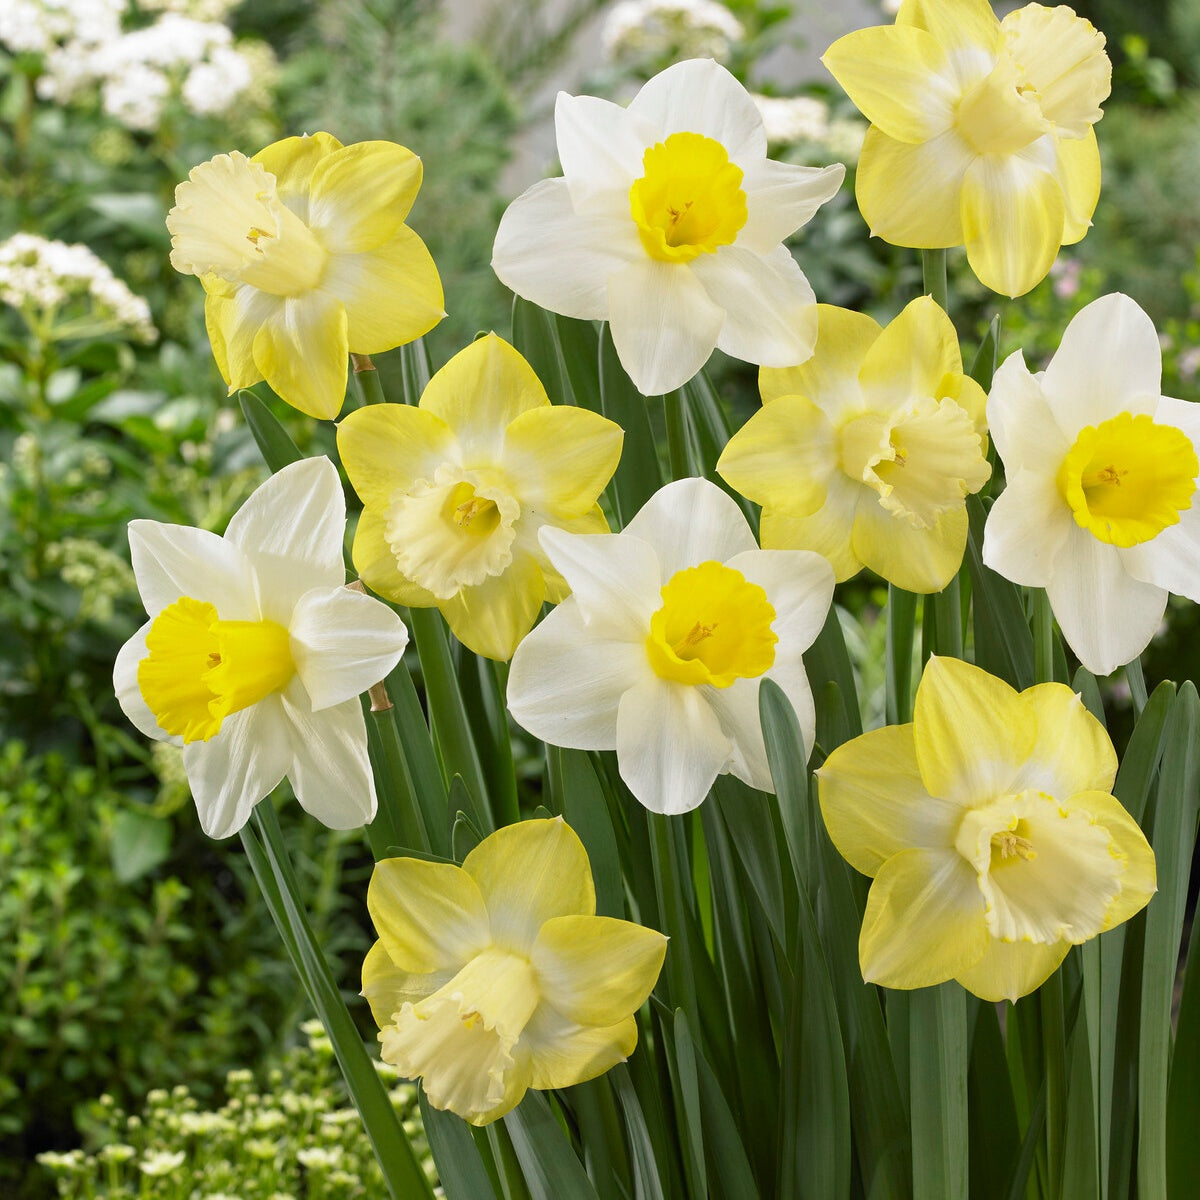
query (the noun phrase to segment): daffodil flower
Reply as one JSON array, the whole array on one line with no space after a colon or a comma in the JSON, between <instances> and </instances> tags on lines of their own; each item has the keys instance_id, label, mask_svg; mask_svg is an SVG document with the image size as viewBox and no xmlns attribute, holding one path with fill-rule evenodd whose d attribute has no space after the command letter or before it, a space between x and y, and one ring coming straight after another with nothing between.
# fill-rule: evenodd
<instances>
[{"instance_id":1,"label":"daffodil flower","mask_svg":"<svg viewBox=\"0 0 1200 1200\"><path fill-rule=\"evenodd\" d=\"M985 286L1012 297L1026 293L1046 275L1061 246L1081 241L1089 227L1100 189L1100 161L1093 127L1110 90L1111 68L1102 34L1068 8L1029 4L997 20L988 0L903 0L894 24L847 33L830 47L822 61L871 123L860 157L856 181L857 202L872 232L895 245L929 248L965 245L970 265Z\"/></svg>"},{"instance_id":2,"label":"daffodil flower","mask_svg":"<svg viewBox=\"0 0 1200 1200\"><path fill-rule=\"evenodd\" d=\"M378 862L368 889L368 907L379 937L363 964L363 992L380 1027L381 1057L407 1078L420 1078L430 1103L482 1127L518 1105L528 1088L555 1090L592 1079L628 1058L638 1042L634 1014L650 994L665 958L666 937L631 922L596 915L592 876L585 849L571 828L559 819L526 821L496 830L467 855L462 866L405 857Z\"/></svg>"},{"instance_id":3,"label":"daffodil flower","mask_svg":"<svg viewBox=\"0 0 1200 1200\"><path fill-rule=\"evenodd\" d=\"M618 425L586 409L552 404L529 364L507 343L492 333L461 351L430 380L418 406L372 406L350 413L338 426L338 446L345 468L365 507L354 539L353 562L363 581L379 594L408 607L439 607L457 638L481 656L507 660L534 623L544 600L560 601L568 590L538 544L538 531L548 525L580 532L607 532L608 525L596 501L617 466L623 435Z\"/></svg>"},{"instance_id":4,"label":"daffodil flower","mask_svg":"<svg viewBox=\"0 0 1200 1200\"><path fill-rule=\"evenodd\" d=\"M326 457L293 463L261 485L232 518L224 537L199 529L140 519L129 524L129 539L137 585L150 619L121 649L114 668L114 689L125 714L147 737L182 744L184 764L203 830L214 839L228 836L244 826L254 805L287 776L303 808L331 828L356 828L372 819L376 805L359 694L385 677L402 656L408 634L399 618L379 601L345 587L342 545L345 522L344 497L336 469Z\"/></svg>"},{"instance_id":5,"label":"daffodil flower","mask_svg":"<svg viewBox=\"0 0 1200 1200\"><path fill-rule=\"evenodd\" d=\"M404 222L421 183L421 160L403 147L379 140L344 146L327 132L277 141L249 159L240 153L222 154L194 168L178 188L166 223L172 235L171 263L178 271L199 276L206 290L206 322L215 360L231 392L265 379L286 402L313 417L331 419L340 411L346 390L348 353L375 354L416 339L444 316L442 288L436 268L423 242Z\"/></svg>"},{"instance_id":6,"label":"daffodil flower","mask_svg":"<svg viewBox=\"0 0 1200 1200\"><path fill-rule=\"evenodd\" d=\"M946 313L928 296L913 300L885 330L867 315L820 304L816 354L802 366L784 370L762 368L759 379L764 405L729 442L717 465L718 472L739 492L764 507L760 533L764 548L812 549L829 559L840 583L865 566L901 588L923 594L943 590L960 566L967 538L965 499L989 478L984 431L985 396L979 385L963 373L957 337Z\"/></svg>"},{"instance_id":7,"label":"daffodil flower","mask_svg":"<svg viewBox=\"0 0 1200 1200\"><path fill-rule=\"evenodd\" d=\"M799 719L806 749L812 746L815 709L801 656L822 628L832 599L833 574L825 559L806 551L761 550L735 501L708 480L687 478L659 489L621 534L582 536L546 528L541 543L573 592L521 643L511 665L507 696L509 710L520 725L549 744L584 749L616 749L620 774L636 798L653 812L680 813L700 805L718 774L731 773L757 789L774 792L759 720L758 695L762 679L772 678L786 693Z\"/></svg>"},{"instance_id":8,"label":"daffodil flower","mask_svg":"<svg viewBox=\"0 0 1200 1200\"><path fill-rule=\"evenodd\" d=\"M1106 731L1068 687L1043 683L1019 693L997 678L957 659L931 657L918 688L913 723L870 731L835 749L817 772L821 811L833 843L855 869L873 878L859 938L860 965L865 979L892 988L915 989L954 979L985 1001L1014 1000L1039 987L1071 949L1141 911L1157 888L1154 854L1137 824L1111 793L1118 762Z\"/></svg>"},{"instance_id":9,"label":"daffodil flower","mask_svg":"<svg viewBox=\"0 0 1200 1200\"><path fill-rule=\"evenodd\" d=\"M763 120L752 98L727 70L711 60L692 60L672 66L647 82L627 109L595 97L558 95L555 111L558 151L565 176L536 184L511 204L499 223L492 266L503 283L537 305L571 317L609 321L615 349L627 373L642 394L657 395L679 387L699 371L715 347L750 362L781 367L802 361L811 353L816 329L813 291L783 242L837 192L845 173L842 164L817 169L768 160Z\"/></svg>"},{"instance_id":10,"label":"daffodil flower","mask_svg":"<svg viewBox=\"0 0 1200 1200\"><path fill-rule=\"evenodd\" d=\"M1105 675L1140 654L1160 625L1170 591L1200 602L1200 506L1195 503L1200 461L1200 407L1161 395L1161 347L1151 320L1127 295L1111 294L1088 305L1067 325L1060 347L1044 371L1031 374L1017 351L997 371L987 405L989 424L1006 472L1006 487L988 515L983 550L984 563L1014 582L1045 589L1063 635L1086 668Z\"/></svg>"}]
</instances>

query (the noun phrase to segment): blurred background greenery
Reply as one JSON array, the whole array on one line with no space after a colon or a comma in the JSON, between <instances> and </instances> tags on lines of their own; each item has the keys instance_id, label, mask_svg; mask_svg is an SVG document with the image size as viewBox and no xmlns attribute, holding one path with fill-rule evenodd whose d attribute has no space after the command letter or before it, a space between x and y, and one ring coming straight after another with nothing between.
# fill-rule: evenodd
<instances>
[{"instance_id":1,"label":"blurred background greenery","mask_svg":"<svg viewBox=\"0 0 1200 1200\"><path fill-rule=\"evenodd\" d=\"M609 0L471 5L470 38L462 36L462 5L413 0L7 0L0 12L0 820L0 1096L0 1195L132 1195L140 1184L120 1151L96 1158L98 1145L137 1142L138 1161L185 1172L189 1121L160 1121L151 1140L96 1114L96 1097L134 1113L148 1090L187 1087L188 1104L224 1112L227 1071L278 1065L305 1013L239 849L212 845L198 831L176 753L146 746L122 718L111 693L112 658L143 617L128 563L125 523L138 516L220 529L266 471L209 355L198 282L170 270L164 217L176 185L196 163L233 148L251 154L275 138L324 127L346 142L379 136L404 143L424 159L424 185L409 222L428 243L444 279L449 317L426 338L435 367L485 328L508 334L510 298L489 269L491 242L504 204L553 163L548 118L556 85L626 100L642 81L681 56L717 56L759 96L775 158L854 165L865 125L826 75L786 81L762 68L786 48L820 52L828 41L815 0ZM1034 367L1050 356L1069 317L1097 295L1122 289L1151 313L1162 333L1167 393L1200 399L1200 18L1190 0L1096 0L1081 10L1108 33L1115 87L1099 131L1105 183L1093 230L1029 297L1000 302L972 279L960 250L950 254L955 315L968 361L993 316L1000 315L1001 357L1021 347ZM796 239L794 248L820 299L890 318L921 289L918 255L871 240L854 204L852 180ZM280 811L319 932L351 994L369 938L363 899L370 858L356 835L334 835L301 819L293 804ZM860 578L838 593L874 721L882 712L881 588ZM1200 677L1195 608L1181 604L1148 655L1148 676ZM758 402L753 369L719 358L709 370L739 424ZM332 452L332 435L266 396L306 453ZM858 24L891 19L861 0Z\"/></svg>"}]
</instances>

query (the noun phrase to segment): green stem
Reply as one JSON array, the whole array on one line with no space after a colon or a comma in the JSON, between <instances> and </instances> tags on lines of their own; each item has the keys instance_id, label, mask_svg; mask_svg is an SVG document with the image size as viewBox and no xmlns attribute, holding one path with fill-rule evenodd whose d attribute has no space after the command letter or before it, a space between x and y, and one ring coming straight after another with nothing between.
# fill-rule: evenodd
<instances>
[{"instance_id":1,"label":"green stem","mask_svg":"<svg viewBox=\"0 0 1200 1200\"><path fill-rule=\"evenodd\" d=\"M924 292L932 297L948 313L947 251L943 249L927 249L922 251L922 263Z\"/></svg>"},{"instance_id":2,"label":"green stem","mask_svg":"<svg viewBox=\"0 0 1200 1200\"><path fill-rule=\"evenodd\" d=\"M1033 630L1035 683L1054 682L1053 631L1053 616L1047 594L1043 589L1034 589L1033 594Z\"/></svg>"},{"instance_id":3,"label":"green stem","mask_svg":"<svg viewBox=\"0 0 1200 1200\"><path fill-rule=\"evenodd\" d=\"M670 475L673 481L689 477L692 473L688 451L687 438L687 414L685 410L685 393L679 389L663 396L666 422Z\"/></svg>"},{"instance_id":4,"label":"green stem","mask_svg":"<svg viewBox=\"0 0 1200 1200\"><path fill-rule=\"evenodd\" d=\"M912 720L912 675L911 666L915 627L917 596L889 583L888 592L886 643L886 711L888 724L902 724Z\"/></svg>"},{"instance_id":5,"label":"green stem","mask_svg":"<svg viewBox=\"0 0 1200 1200\"><path fill-rule=\"evenodd\" d=\"M1146 684L1144 678L1140 657L1136 657L1124 667L1126 680L1130 689L1136 716L1140 716L1146 705L1148 697Z\"/></svg>"},{"instance_id":6,"label":"green stem","mask_svg":"<svg viewBox=\"0 0 1200 1200\"><path fill-rule=\"evenodd\" d=\"M1066 1035L1061 971L1056 971L1041 987L1039 994L1042 1016L1042 1043L1047 1085L1046 1124L1047 1159L1051 1195L1059 1196L1062 1182L1064 1146L1063 1141L1066 1119Z\"/></svg>"},{"instance_id":7,"label":"green stem","mask_svg":"<svg viewBox=\"0 0 1200 1200\"><path fill-rule=\"evenodd\" d=\"M956 658L963 658L963 638L960 576L956 575L942 592L934 594L931 598L935 614L936 641L935 653Z\"/></svg>"},{"instance_id":8,"label":"green stem","mask_svg":"<svg viewBox=\"0 0 1200 1200\"><path fill-rule=\"evenodd\" d=\"M378 372L369 355L351 355L354 378L364 404L374 404L386 402Z\"/></svg>"},{"instance_id":9,"label":"green stem","mask_svg":"<svg viewBox=\"0 0 1200 1200\"><path fill-rule=\"evenodd\" d=\"M400 730L397 711L388 699L385 684L372 690L372 705L367 717L368 742L379 803L378 814L367 831L377 862L389 848L400 846L428 851L432 848L423 813L417 802Z\"/></svg>"}]
</instances>

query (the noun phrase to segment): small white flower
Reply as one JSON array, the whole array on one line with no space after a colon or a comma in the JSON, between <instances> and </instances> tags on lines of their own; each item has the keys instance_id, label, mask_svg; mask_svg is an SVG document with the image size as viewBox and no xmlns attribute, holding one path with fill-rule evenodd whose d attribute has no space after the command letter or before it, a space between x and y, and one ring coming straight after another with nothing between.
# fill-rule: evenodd
<instances>
[{"instance_id":1,"label":"small white flower","mask_svg":"<svg viewBox=\"0 0 1200 1200\"><path fill-rule=\"evenodd\" d=\"M186 1155L184 1151L175 1151L153 1150L148 1152L138 1165L144 1175L154 1177L167 1175L178 1169L184 1163Z\"/></svg>"}]
</instances>

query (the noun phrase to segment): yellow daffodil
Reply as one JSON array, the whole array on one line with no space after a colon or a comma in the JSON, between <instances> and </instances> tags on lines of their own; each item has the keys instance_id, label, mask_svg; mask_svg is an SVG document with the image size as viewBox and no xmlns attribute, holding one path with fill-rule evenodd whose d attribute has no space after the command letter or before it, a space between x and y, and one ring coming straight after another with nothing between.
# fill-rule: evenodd
<instances>
[{"instance_id":1,"label":"yellow daffodil","mask_svg":"<svg viewBox=\"0 0 1200 1200\"><path fill-rule=\"evenodd\" d=\"M585 409L551 403L531 367L508 343L490 333L454 356L430 381L418 406L390 405L358 409L338 425L338 446L346 471L365 506L354 541L353 559L363 581L381 595L407 607L439 607L456 637L476 653L506 661L532 626L545 599L558 603L568 590L538 544L538 531L547 525L577 532L607 532L608 525L596 501L619 460L623 435L618 425Z\"/></svg>"},{"instance_id":2,"label":"yellow daffodil","mask_svg":"<svg viewBox=\"0 0 1200 1200\"><path fill-rule=\"evenodd\" d=\"M403 147L382 140L344 146L327 132L277 141L249 159L240 153L222 154L194 168L178 189L166 223L172 235L171 263L178 271L199 276L206 290L206 323L215 359L231 392L265 379L286 402L313 417L332 419L340 412L346 389L348 353L375 354L415 339L431 329L444 315L441 282L425 244L404 222L421 183L421 160Z\"/></svg>"},{"instance_id":3,"label":"yellow daffodil","mask_svg":"<svg viewBox=\"0 0 1200 1200\"><path fill-rule=\"evenodd\" d=\"M133 570L150 619L121 649L114 668L114 689L125 714L147 737L182 744L184 764L203 828L210 837L226 837L244 826L254 805L287 775L303 808L332 828L356 828L373 818L376 802L359 694L385 677L400 660L408 635L398 616L377 600L346 588L342 546L346 505L337 471L326 457L293 463L261 485L232 518L224 537L203 530L138 519L129 525Z\"/></svg>"},{"instance_id":4,"label":"yellow daffodil","mask_svg":"<svg viewBox=\"0 0 1200 1200\"><path fill-rule=\"evenodd\" d=\"M988 0L903 0L893 27L874 27L847 34L832 45L822 60L871 123L858 164L856 196L871 232L896 245L929 248L965 245L970 265L985 286L1012 297L1026 293L1046 275L1061 246L1081 241L1089 227L1100 189L1100 161L1093 128L1110 89L1111 69L1102 34L1068 8L1029 4L997 20Z\"/></svg>"},{"instance_id":5,"label":"yellow daffodil","mask_svg":"<svg viewBox=\"0 0 1200 1200\"><path fill-rule=\"evenodd\" d=\"M495 241L493 267L502 282L537 305L575 318L609 321L615 349L626 372L643 395L656 395L682 386L701 369L714 348L753 363L783 366L804 360L812 351L816 323L812 288L783 242L838 191L845 172L841 164L818 169L768 160L763 120L751 96L727 70L709 59L675 64L646 83L626 109L599 98L559 93L554 114L563 178L539 182L512 203L502 218Z\"/></svg>"},{"instance_id":6,"label":"yellow daffodil","mask_svg":"<svg viewBox=\"0 0 1200 1200\"><path fill-rule=\"evenodd\" d=\"M620 534L584 537L546 528L541 542L573 592L520 644L508 679L507 704L518 724L550 744L585 749L615 749L621 776L640 803L655 812L681 813L701 804L718 774L731 773L759 790L774 792L759 719L759 687L767 677L783 688L798 716L806 748L813 746L814 708L802 656L822 628L832 599L833 579L828 563L815 553L760 549L739 507L724 491L705 479L684 479L660 488Z\"/></svg>"},{"instance_id":7,"label":"yellow daffodil","mask_svg":"<svg viewBox=\"0 0 1200 1200\"><path fill-rule=\"evenodd\" d=\"M1087 305L1069 324L1046 371L1031 375L1019 350L997 370L987 407L998 451L1005 465L1006 487L989 513L982 556L991 569L1022 585L1045 588L1062 634L1086 668L1105 675L1139 655L1159 628L1170 591L1200 602L1200 505L1195 501L1200 472L1200 407L1161 394L1161 347L1152 321L1131 298L1115 293Z\"/></svg>"},{"instance_id":8,"label":"yellow daffodil","mask_svg":"<svg viewBox=\"0 0 1200 1200\"><path fill-rule=\"evenodd\" d=\"M818 771L820 807L831 839L854 869L873 877L858 947L865 980L907 990L953 979L986 1001L1016 1000L1041 985L1071 948L1130 918L1145 906L1156 889L1155 858L1139 826L1111 794L1118 761L1106 731L1068 687L1045 683L1019 693L988 673L955 659L931 657L918 687L913 723L870 731L837 748Z\"/></svg>"},{"instance_id":9,"label":"yellow daffodil","mask_svg":"<svg viewBox=\"0 0 1200 1200\"><path fill-rule=\"evenodd\" d=\"M762 368L760 384L764 405L729 442L716 467L732 487L763 507L761 538L765 548L814 550L830 560L839 583L866 567L905 590L926 593L942 590L960 567L967 535L966 496L978 490L991 474L985 458L984 392L963 370L957 337L947 315L930 297L923 297L911 302L885 330L866 315L821 304L816 353L804 365L785 370Z\"/></svg>"},{"instance_id":10,"label":"yellow daffodil","mask_svg":"<svg viewBox=\"0 0 1200 1200\"><path fill-rule=\"evenodd\" d=\"M667 939L659 933L624 920L597 916L591 871L585 848L570 827L560 819L526 821L497 830L470 852L461 866L404 857L378 862L368 890L368 907L379 937L363 964L363 992L380 1027L381 1057L407 1078L420 1078L430 1103L482 1127L519 1104L527 1089L560 1089L594 1078L629 1057L638 1042L634 1015L652 990L664 960Z\"/></svg>"}]
</instances>

